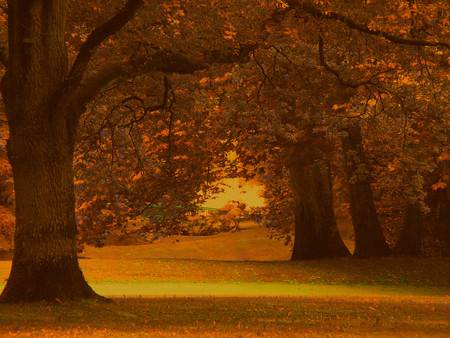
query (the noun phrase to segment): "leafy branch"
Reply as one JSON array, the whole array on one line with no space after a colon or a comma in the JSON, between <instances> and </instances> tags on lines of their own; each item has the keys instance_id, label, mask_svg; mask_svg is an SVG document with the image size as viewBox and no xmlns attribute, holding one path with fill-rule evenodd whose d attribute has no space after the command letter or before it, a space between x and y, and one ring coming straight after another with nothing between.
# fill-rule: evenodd
<instances>
[{"instance_id":1,"label":"leafy branch","mask_svg":"<svg viewBox=\"0 0 450 338\"><path fill-rule=\"evenodd\" d=\"M129 122L129 123L119 126L124 128L129 126L135 123L142 121L147 115L150 112L161 110L165 110L167 108L169 100L169 92L171 89L171 85L169 80L167 76L164 77L164 86L163 101L161 104L152 106L145 106L144 101L140 98L136 96L131 96L122 100L121 104L124 105L129 101L136 100L140 102L143 108L144 113L139 117L134 116L134 119Z\"/></svg>"},{"instance_id":2,"label":"leafy branch","mask_svg":"<svg viewBox=\"0 0 450 338\"><path fill-rule=\"evenodd\" d=\"M207 54L194 58L189 58L184 54L167 50L158 51L150 55L141 55L127 61L115 63L105 67L89 78L86 79L84 85L77 90L76 97L79 105L84 105L90 101L99 93L105 89L135 76L153 72L162 72L168 74L172 73L185 74L192 74L197 71L209 68L213 63L227 63L248 62L249 58L248 54L253 50L257 48L257 45L242 45L240 49L236 52L232 51L226 54L214 50Z\"/></svg>"},{"instance_id":3,"label":"leafy branch","mask_svg":"<svg viewBox=\"0 0 450 338\"><path fill-rule=\"evenodd\" d=\"M450 44L445 42L437 41L432 41L410 38L393 35L381 30L371 28L364 24L359 23L347 16L336 12L327 11L323 11L318 8L312 3L294 0L287 2L290 7L285 10L290 10L292 9L301 11L317 18L327 19L340 22L350 28L361 32L365 34L384 38L396 44L416 46L428 46L443 47L450 50Z\"/></svg>"},{"instance_id":4,"label":"leafy branch","mask_svg":"<svg viewBox=\"0 0 450 338\"><path fill-rule=\"evenodd\" d=\"M82 80L91 58L93 52L105 39L119 31L132 19L139 8L144 4L144 0L128 0L124 7L114 16L106 22L92 31L82 46L73 64L69 74L68 81L69 86L73 86L76 87Z\"/></svg>"},{"instance_id":5,"label":"leafy branch","mask_svg":"<svg viewBox=\"0 0 450 338\"><path fill-rule=\"evenodd\" d=\"M353 88L357 88L361 86L365 86L369 84L376 85L373 81L376 77L382 74L389 72L391 70L380 71L370 76L370 78L356 83L352 83L342 78L341 74L338 70L334 69L329 65L327 63L325 59L324 52L324 44L322 34L319 34L319 55L320 63L326 70L334 75L338 80L341 85L346 87Z\"/></svg>"}]
</instances>

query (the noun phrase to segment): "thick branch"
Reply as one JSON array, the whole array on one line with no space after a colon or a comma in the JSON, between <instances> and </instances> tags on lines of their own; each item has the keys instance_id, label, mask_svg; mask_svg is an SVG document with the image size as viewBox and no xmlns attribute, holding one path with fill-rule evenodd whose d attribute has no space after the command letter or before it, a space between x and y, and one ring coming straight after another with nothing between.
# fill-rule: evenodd
<instances>
[{"instance_id":1,"label":"thick branch","mask_svg":"<svg viewBox=\"0 0 450 338\"><path fill-rule=\"evenodd\" d=\"M93 30L82 46L71 69L69 77L70 84L76 86L81 82L90 60L94 49L100 45L105 39L119 31L122 27L132 19L139 8L143 5L144 1L142 0L128 0L124 7L113 17L102 25Z\"/></svg>"},{"instance_id":2,"label":"thick branch","mask_svg":"<svg viewBox=\"0 0 450 338\"><path fill-rule=\"evenodd\" d=\"M295 1L288 1L289 7L287 10L298 10L318 18L328 19L341 22L351 29L357 30L368 35L382 37L396 44L419 46L439 46L444 47L450 50L450 44L445 42L423 40L392 35L381 30L369 28L367 25L358 23L352 19L342 14L334 12L325 12L316 7L314 4L310 3Z\"/></svg>"},{"instance_id":3,"label":"thick branch","mask_svg":"<svg viewBox=\"0 0 450 338\"><path fill-rule=\"evenodd\" d=\"M150 56L142 55L128 61L112 64L102 69L91 77L86 79L85 83L77 91L76 96L80 104L85 105L103 90L113 85L142 74L159 71L165 73L191 74L196 71L209 68L213 63L226 63L247 62L249 59L248 52L256 48L256 46L243 46L238 53L222 54L216 51L211 52L211 54L194 59L188 59L185 55L168 51L159 51Z\"/></svg>"}]
</instances>

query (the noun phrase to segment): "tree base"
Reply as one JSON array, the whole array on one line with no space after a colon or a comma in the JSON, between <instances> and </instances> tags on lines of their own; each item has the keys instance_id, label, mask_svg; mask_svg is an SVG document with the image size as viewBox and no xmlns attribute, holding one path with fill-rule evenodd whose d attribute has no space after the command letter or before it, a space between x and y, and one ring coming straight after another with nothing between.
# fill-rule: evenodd
<instances>
[{"instance_id":1,"label":"tree base","mask_svg":"<svg viewBox=\"0 0 450 338\"><path fill-rule=\"evenodd\" d=\"M385 242L382 242L377 245L367 246L365 248L361 248L355 247L355 251L353 255L353 257L358 258L365 259L363 258L380 257L387 257L392 255L392 251L389 247Z\"/></svg>"},{"instance_id":2,"label":"tree base","mask_svg":"<svg viewBox=\"0 0 450 338\"><path fill-rule=\"evenodd\" d=\"M89 285L85 280L76 258L74 259L67 259L64 263L56 264L47 264L39 265L30 263L26 264L20 263L13 259L13 264L10 276L4 289L0 297L0 303L10 303L33 302L46 301L56 303L61 303L70 301L93 300L112 304L112 300L97 294Z\"/></svg>"},{"instance_id":3,"label":"tree base","mask_svg":"<svg viewBox=\"0 0 450 338\"><path fill-rule=\"evenodd\" d=\"M316 243L316 245L311 246L310 243L305 243L295 242L290 261L302 260L325 259L329 258L346 257L351 257L351 253L342 241L342 240L339 236L338 238L334 238L333 243Z\"/></svg>"}]
</instances>

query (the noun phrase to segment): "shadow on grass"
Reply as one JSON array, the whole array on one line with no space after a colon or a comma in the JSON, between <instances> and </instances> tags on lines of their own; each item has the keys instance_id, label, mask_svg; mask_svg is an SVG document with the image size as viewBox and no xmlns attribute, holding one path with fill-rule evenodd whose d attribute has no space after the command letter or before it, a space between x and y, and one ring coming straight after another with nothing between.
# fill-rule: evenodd
<instances>
[{"instance_id":1,"label":"shadow on grass","mask_svg":"<svg viewBox=\"0 0 450 338\"><path fill-rule=\"evenodd\" d=\"M449 303L415 302L403 299L387 299L369 298L365 299L336 297L332 298L305 297L285 298L274 297L252 298L213 298L209 297L197 298L154 298L150 299L116 298L114 304L110 305L91 302L69 303L56 306L44 303L11 305L1 305L0 310L0 336L26 337L32 335L43 337L129 337L133 336L166 337L298 337L304 335L309 337L364 336L391 337L406 336L447 337L450 329L449 316Z\"/></svg>"}]
</instances>

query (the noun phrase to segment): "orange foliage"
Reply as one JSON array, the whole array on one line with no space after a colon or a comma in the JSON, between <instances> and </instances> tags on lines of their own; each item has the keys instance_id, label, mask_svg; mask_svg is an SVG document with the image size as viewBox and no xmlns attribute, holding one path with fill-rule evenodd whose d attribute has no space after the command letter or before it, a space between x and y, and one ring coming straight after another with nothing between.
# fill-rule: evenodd
<instances>
[{"instance_id":1,"label":"orange foliage","mask_svg":"<svg viewBox=\"0 0 450 338\"><path fill-rule=\"evenodd\" d=\"M9 244L11 244L13 239L12 233L14 232L15 218L12 214L11 210L8 209L1 205L0 206L0 236L3 236Z\"/></svg>"}]
</instances>

